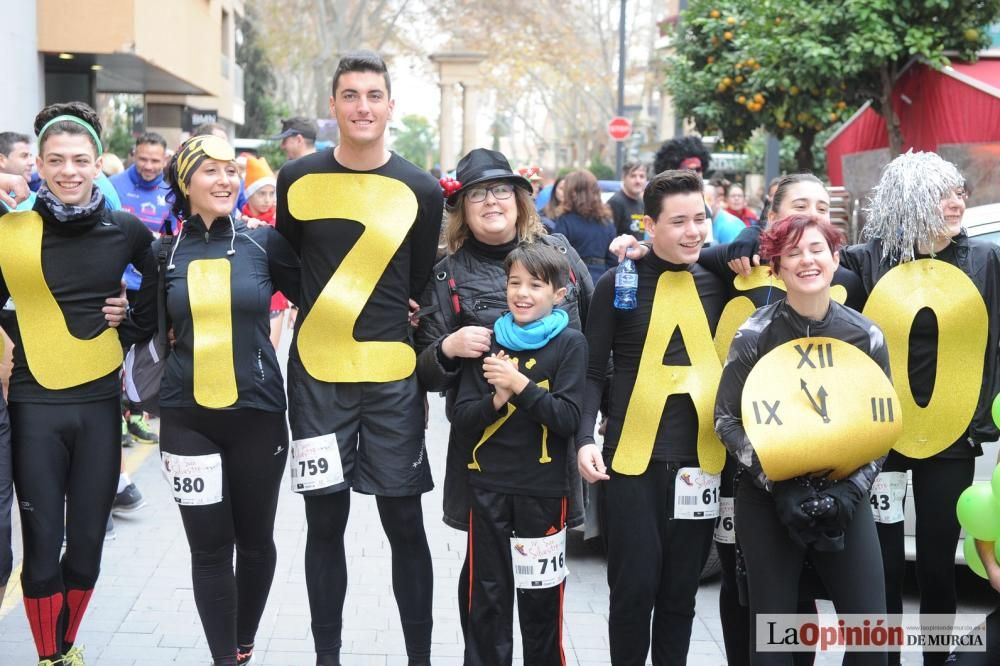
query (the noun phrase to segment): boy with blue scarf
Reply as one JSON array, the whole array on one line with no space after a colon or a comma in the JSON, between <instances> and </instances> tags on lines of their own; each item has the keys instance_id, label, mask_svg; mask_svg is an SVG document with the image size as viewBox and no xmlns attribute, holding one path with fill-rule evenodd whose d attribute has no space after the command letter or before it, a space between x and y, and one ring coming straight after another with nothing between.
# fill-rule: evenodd
<instances>
[{"instance_id":1,"label":"boy with blue scarf","mask_svg":"<svg viewBox=\"0 0 1000 666\"><path fill-rule=\"evenodd\" d=\"M470 499L469 536L470 585L465 656L466 665L510 664L513 656L512 615L516 588L525 663L540 666L560 666L565 663L562 645L562 602L567 571L565 557L567 492L566 457L579 423L585 380L587 349L583 334L567 327L568 315L555 307L565 297L569 266L560 252L539 242L519 245L506 257L508 311L494 325L494 352L483 359L465 359L452 420L468 447Z\"/></svg>"}]
</instances>

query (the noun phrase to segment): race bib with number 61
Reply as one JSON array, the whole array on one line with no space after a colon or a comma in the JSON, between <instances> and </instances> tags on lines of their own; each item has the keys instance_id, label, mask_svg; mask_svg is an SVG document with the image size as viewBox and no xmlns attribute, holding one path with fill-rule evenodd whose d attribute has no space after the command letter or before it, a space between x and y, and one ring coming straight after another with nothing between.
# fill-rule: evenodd
<instances>
[{"instance_id":1,"label":"race bib with number 61","mask_svg":"<svg viewBox=\"0 0 1000 666\"><path fill-rule=\"evenodd\" d=\"M870 490L870 501L875 522L885 524L901 523L904 519L904 502L907 490L908 477L906 472L882 472L876 478Z\"/></svg>"},{"instance_id":2,"label":"race bib with number 61","mask_svg":"<svg viewBox=\"0 0 1000 666\"><path fill-rule=\"evenodd\" d=\"M339 448L335 433L326 435L291 441L289 461L291 474L291 489L295 492L303 492L317 490L343 483L344 478Z\"/></svg>"},{"instance_id":3,"label":"race bib with number 61","mask_svg":"<svg viewBox=\"0 0 1000 666\"><path fill-rule=\"evenodd\" d=\"M222 461L220 453L194 456L177 455L164 452L161 456L162 471L170 486L175 502L183 506L196 506L209 505L221 502L223 498L222 485Z\"/></svg>"},{"instance_id":4,"label":"race bib with number 61","mask_svg":"<svg viewBox=\"0 0 1000 666\"><path fill-rule=\"evenodd\" d=\"M557 586L562 583L568 573L565 559L566 543L566 528L556 534L539 538L524 538L514 537L510 538L515 587L519 589L543 589Z\"/></svg>"},{"instance_id":5,"label":"race bib with number 61","mask_svg":"<svg viewBox=\"0 0 1000 666\"><path fill-rule=\"evenodd\" d=\"M698 467L686 467L678 470L675 481L674 500L674 519L713 519L719 517L719 498L721 479L721 474L709 474Z\"/></svg>"}]
</instances>

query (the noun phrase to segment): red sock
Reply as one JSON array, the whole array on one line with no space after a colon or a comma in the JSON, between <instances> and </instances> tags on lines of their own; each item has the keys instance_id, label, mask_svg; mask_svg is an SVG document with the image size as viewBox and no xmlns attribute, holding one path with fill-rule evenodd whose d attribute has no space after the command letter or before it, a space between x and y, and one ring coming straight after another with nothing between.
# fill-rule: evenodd
<instances>
[{"instance_id":1,"label":"red sock","mask_svg":"<svg viewBox=\"0 0 1000 666\"><path fill-rule=\"evenodd\" d=\"M57 624L63 605L63 593L57 593L48 597L38 598L23 597L25 610L39 656L43 659L55 657L59 655L61 647L57 639Z\"/></svg>"},{"instance_id":2,"label":"red sock","mask_svg":"<svg viewBox=\"0 0 1000 666\"><path fill-rule=\"evenodd\" d=\"M70 646L75 642L78 629L93 592L93 588L84 590L80 589L67 589L67 605L68 615L64 637L64 643Z\"/></svg>"}]
</instances>

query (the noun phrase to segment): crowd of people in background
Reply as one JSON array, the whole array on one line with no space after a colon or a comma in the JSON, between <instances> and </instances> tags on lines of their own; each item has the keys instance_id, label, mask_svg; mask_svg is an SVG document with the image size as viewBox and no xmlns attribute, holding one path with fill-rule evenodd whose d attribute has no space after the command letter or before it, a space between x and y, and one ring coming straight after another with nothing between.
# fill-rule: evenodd
<instances>
[{"instance_id":1,"label":"crowd of people in background","mask_svg":"<svg viewBox=\"0 0 1000 666\"><path fill-rule=\"evenodd\" d=\"M719 603L728 664L806 664L810 655L758 651L757 615L815 611L814 597L832 599L837 611L877 617L901 612L902 496L870 510L871 487L914 476L921 611L949 616L956 608L953 556L959 533L954 507L984 443L998 436L989 408L1000 387L1000 249L969 238L961 226L967 192L959 170L935 154L907 153L887 165L870 203L865 242L848 246L830 220L830 193L812 174L787 174L768 184L759 214L750 207L744 186L711 171L711 154L696 136L664 142L651 164L629 161L610 197L590 170L573 170L547 184L536 166L515 170L501 152L474 148L441 180L387 149L386 128L394 107L389 71L375 52L342 57L332 78L330 110L341 132L338 145L318 151L315 121L288 118L275 138L288 160L276 173L262 156L236 153L223 125L205 124L175 148L156 132L140 134L125 161L103 151L100 118L84 103L49 105L34 119L35 136L0 132L0 286L4 395L0 412L0 586L11 576L10 509L16 488L24 543L22 597L41 666L83 666L77 638L99 575L103 542L114 535L112 516L137 512L146 502L125 470L120 449L137 441L156 445L190 547L193 594L214 665L249 665L275 570L274 519L286 463L306 516L305 576L317 666L339 666L348 579L346 531L352 491L374 496L392 556L390 574L409 666L431 664L434 575L420 497L433 487L425 431L425 393L445 393L449 422L442 520L468 537L456 594L467 665L512 664L514 604L518 607L525 665L565 665L563 638L567 532L597 514L608 560L610 658L615 666L686 664L700 576L714 541L723 569ZM941 331L974 330L961 344L963 390L937 421L910 417L933 403ZM145 396L121 377L146 343L162 349L155 393ZM859 390L874 405L863 433L837 411ZM850 652L847 664L898 664L899 652ZM946 283L953 304L925 300L935 280ZM284 374L276 352L287 328L294 328ZM924 664L944 663L947 653L926 651ZM903 183L921 185L908 200L897 197ZM155 403L159 434L147 418Z\"/></svg>"}]
</instances>

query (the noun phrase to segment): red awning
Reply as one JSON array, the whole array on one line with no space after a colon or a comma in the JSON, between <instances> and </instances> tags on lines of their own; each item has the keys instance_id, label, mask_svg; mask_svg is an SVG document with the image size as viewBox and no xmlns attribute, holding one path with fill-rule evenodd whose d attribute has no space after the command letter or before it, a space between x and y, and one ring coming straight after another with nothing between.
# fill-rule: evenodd
<instances>
[{"instance_id":1,"label":"red awning","mask_svg":"<svg viewBox=\"0 0 1000 666\"><path fill-rule=\"evenodd\" d=\"M958 144L1000 141L1000 59L984 57L975 64L957 64L939 71L919 63L909 67L898 77L893 96L893 106L900 117L905 150L937 151L940 144ZM866 104L826 143L829 180L834 185L843 185L842 157L852 154L889 146L885 121Z\"/></svg>"}]
</instances>

